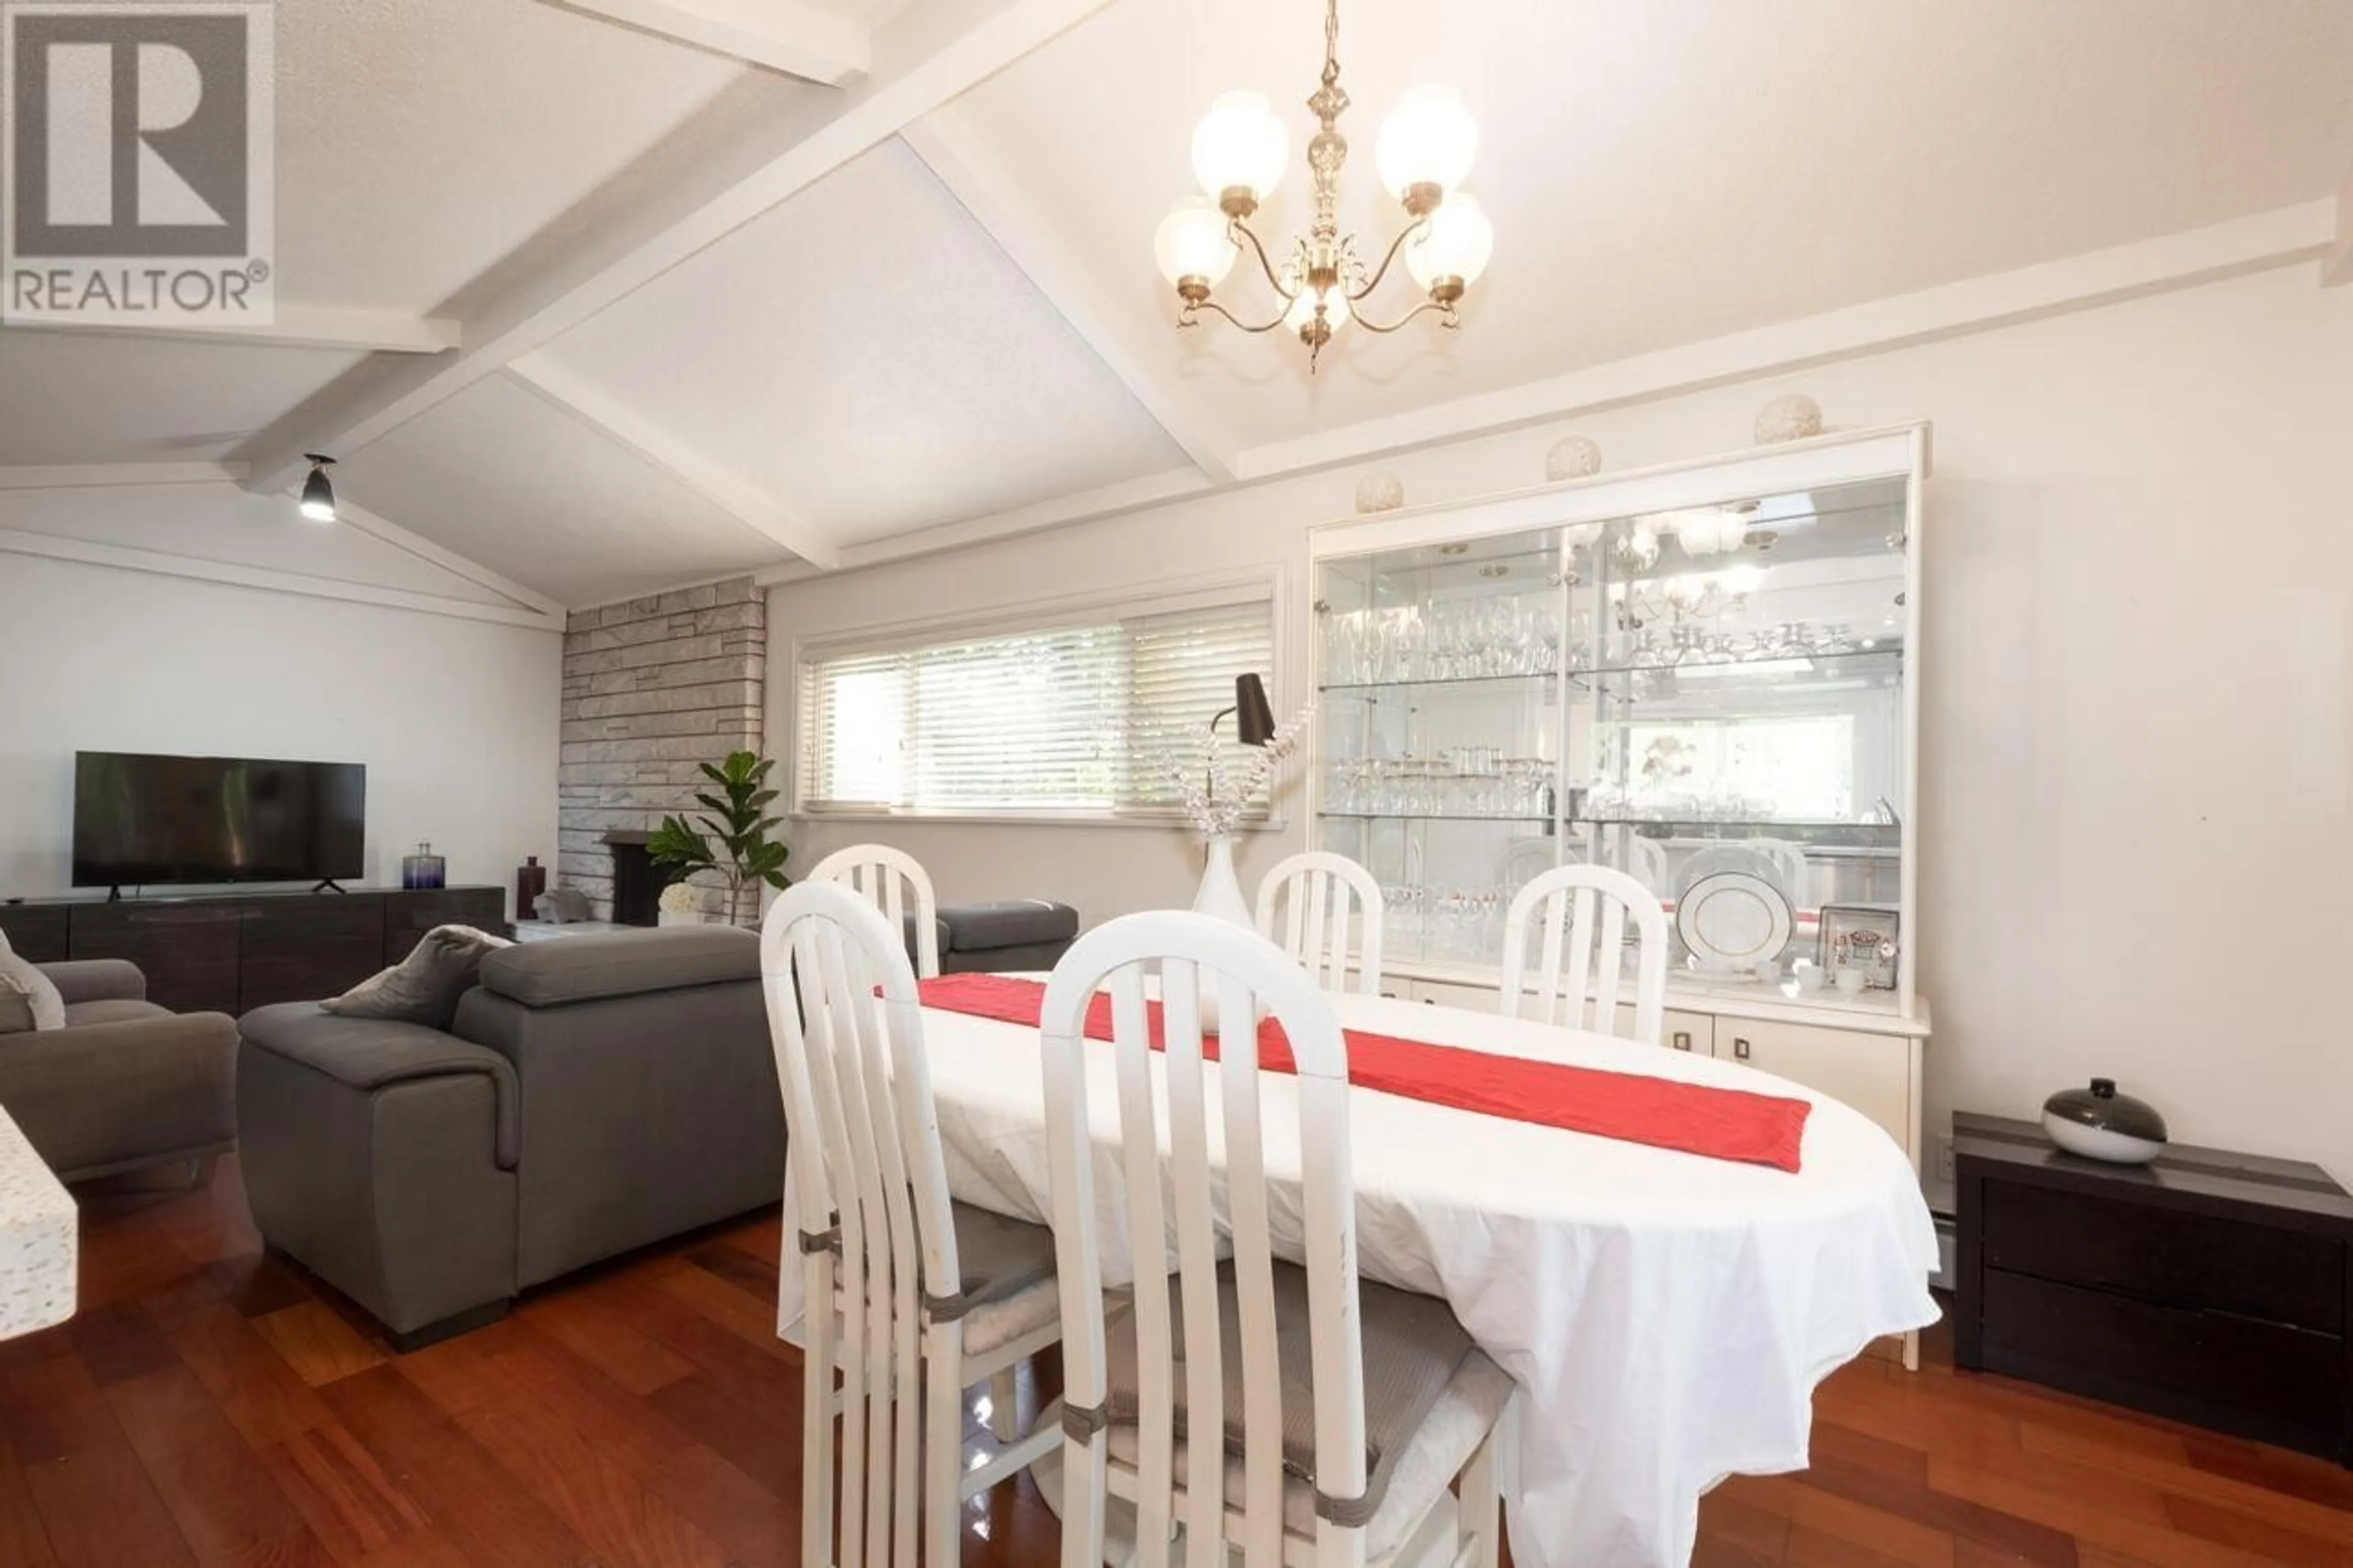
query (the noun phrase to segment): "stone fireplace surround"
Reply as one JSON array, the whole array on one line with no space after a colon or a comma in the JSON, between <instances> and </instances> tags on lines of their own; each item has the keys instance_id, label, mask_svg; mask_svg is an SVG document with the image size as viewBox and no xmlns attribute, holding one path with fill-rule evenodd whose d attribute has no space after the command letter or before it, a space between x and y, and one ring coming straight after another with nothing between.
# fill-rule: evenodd
<instances>
[{"instance_id":1,"label":"stone fireplace surround","mask_svg":"<svg viewBox=\"0 0 2353 1568\"><path fill-rule=\"evenodd\" d=\"M570 614L564 648L559 779L559 852L554 882L587 893L599 921L615 919L615 847L606 837L649 834L667 814L699 812L693 795L707 785L699 764L720 762L733 749L763 749L767 596L746 576ZM724 891L698 883L706 913L723 912Z\"/></svg>"}]
</instances>

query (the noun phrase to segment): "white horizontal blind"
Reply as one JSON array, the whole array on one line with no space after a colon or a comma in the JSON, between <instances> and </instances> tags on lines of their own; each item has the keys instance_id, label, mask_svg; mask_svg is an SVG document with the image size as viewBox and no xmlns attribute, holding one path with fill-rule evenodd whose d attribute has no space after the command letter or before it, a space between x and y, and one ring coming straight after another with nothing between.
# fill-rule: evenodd
<instances>
[{"instance_id":1,"label":"white horizontal blind","mask_svg":"<svg viewBox=\"0 0 2353 1568\"><path fill-rule=\"evenodd\" d=\"M1129 696L1132 742L1120 805L1130 811L1173 810L1178 804L1176 787L1166 773L1170 765L1190 770L1201 766L1211 718L1235 704L1235 677L1245 672L1268 672L1273 657L1270 606L1261 602L1141 617L1123 623L1130 647ZM1216 727L1222 746L1232 750L1236 721L1229 717ZM1255 815L1264 816L1264 793L1261 789Z\"/></svg>"},{"instance_id":2,"label":"white horizontal blind","mask_svg":"<svg viewBox=\"0 0 2353 1568\"><path fill-rule=\"evenodd\" d=\"M1231 705L1236 675L1269 669L1272 657L1271 603L1258 599L819 658L801 668L798 805L802 810L879 810L946 816L1019 813L1108 816L1169 809L1176 803L1162 759L1196 760L1211 715Z\"/></svg>"}]
</instances>

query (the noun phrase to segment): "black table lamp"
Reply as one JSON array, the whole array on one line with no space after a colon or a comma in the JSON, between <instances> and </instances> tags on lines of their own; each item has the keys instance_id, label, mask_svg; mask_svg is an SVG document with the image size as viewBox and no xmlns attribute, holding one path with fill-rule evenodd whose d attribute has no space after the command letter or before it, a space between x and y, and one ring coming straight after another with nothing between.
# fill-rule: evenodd
<instances>
[{"instance_id":1,"label":"black table lamp","mask_svg":"<svg viewBox=\"0 0 2353 1568\"><path fill-rule=\"evenodd\" d=\"M1241 744L1263 748L1274 738L1276 725L1261 678L1253 672L1238 676L1235 683L1236 703L1229 709L1219 711L1209 722L1212 734L1219 721L1229 713L1237 717L1238 739Z\"/></svg>"}]
</instances>

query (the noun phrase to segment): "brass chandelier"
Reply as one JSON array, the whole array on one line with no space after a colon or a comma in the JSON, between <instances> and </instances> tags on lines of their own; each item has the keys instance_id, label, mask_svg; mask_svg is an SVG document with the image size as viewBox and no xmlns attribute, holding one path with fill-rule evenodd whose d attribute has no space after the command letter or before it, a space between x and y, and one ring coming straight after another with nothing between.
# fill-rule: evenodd
<instances>
[{"instance_id":1,"label":"brass chandelier","mask_svg":"<svg viewBox=\"0 0 2353 1568\"><path fill-rule=\"evenodd\" d=\"M1372 268L1358 255L1356 234L1339 232L1336 216L1339 179L1349 148L1336 123L1351 101L1339 84L1337 0L1327 0L1324 61L1319 89L1304 101L1321 123L1306 150L1314 187L1314 218L1279 267L1248 222L1273 189L1289 157L1288 132L1261 94L1237 91L1218 98L1194 133L1191 161L1205 195L1181 199L1155 234L1155 259L1182 301L1178 327L1194 327L1206 310L1252 334L1287 326L1306 344L1313 373L1323 347L1352 319L1376 333L1393 332L1420 315L1435 313L1447 330L1459 327L1458 302L1492 258L1493 231L1475 199L1459 190L1476 152L1477 127L1453 89L1428 85L1409 90L1382 126L1376 150L1377 174L1410 219ZM1246 245L1282 304L1271 320L1245 321L1211 297ZM1385 325L1365 313L1365 305L1401 255L1426 299Z\"/></svg>"}]
</instances>

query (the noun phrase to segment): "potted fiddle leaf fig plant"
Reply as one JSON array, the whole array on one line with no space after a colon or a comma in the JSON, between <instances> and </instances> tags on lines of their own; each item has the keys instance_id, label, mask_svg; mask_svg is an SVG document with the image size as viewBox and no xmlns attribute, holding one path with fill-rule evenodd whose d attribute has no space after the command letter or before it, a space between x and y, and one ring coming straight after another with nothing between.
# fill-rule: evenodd
<instances>
[{"instance_id":1,"label":"potted fiddle leaf fig plant","mask_svg":"<svg viewBox=\"0 0 2353 1568\"><path fill-rule=\"evenodd\" d=\"M763 884L781 889L789 884L783 868L790 852L786 844L768 837L783 819L766 813L779 793L765 784L774 763L745 749L731 752L722 764L702 763L701 770L718 792L698 792L694 798L707 811L691 826L683 816L668 816L649 837L646 849L653 863L677 869L682 877L709 871L724 886L729 921L740 924L757 923L759 889Z\"/></svg>"}]
</instances>

